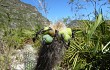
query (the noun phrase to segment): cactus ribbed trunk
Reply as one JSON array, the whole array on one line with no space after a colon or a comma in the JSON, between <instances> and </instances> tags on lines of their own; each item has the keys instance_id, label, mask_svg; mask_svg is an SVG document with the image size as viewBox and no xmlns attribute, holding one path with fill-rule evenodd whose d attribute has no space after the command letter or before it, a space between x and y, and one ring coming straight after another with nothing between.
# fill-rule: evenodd
<instances>
[{"instance_id":1,"label":"cactus ribbed trunk","mask_svg":"<svg viewBox=\"0 0 110 70\"><path fill-rule=\"evenodd\" d=\"M47 45L44 45L40 48L38 56L40 57L37 59L37 64L35 68L35 70L52 70L53 67L54 69L54 67L58 62L61 58L64 50L64 45L62 41L54 40L51 44Z\"/></svg>"}]
</instances>

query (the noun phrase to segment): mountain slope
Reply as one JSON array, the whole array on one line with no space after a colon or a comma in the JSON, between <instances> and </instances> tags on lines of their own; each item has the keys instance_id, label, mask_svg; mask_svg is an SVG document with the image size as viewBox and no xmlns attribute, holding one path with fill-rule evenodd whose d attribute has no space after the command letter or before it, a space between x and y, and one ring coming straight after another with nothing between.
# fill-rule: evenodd
<instances>
[{"instance_id":1,"label":"mountain slope","mask_svg":"<svg viewBox=\"0 0 110 70\"><path fill-rule=\"evenodd\" d=\"M33 29L35 29L38 24L39 24L42 25L40 24L44 25L49 23L49 20L44 17L40 14L36 8L28 4L26 4L22 2L19 0L0 0L0 28L3 28L5 26L11 28L9 27L14 28L25 28L30 29L28 28Z\"/></svg>"}]
</instances>

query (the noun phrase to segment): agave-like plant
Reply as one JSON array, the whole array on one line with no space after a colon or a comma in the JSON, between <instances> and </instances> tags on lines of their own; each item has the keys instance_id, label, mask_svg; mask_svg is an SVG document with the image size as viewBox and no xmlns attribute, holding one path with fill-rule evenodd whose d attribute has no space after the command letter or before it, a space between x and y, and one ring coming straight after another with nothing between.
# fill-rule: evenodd
<instances>
[{"instance_id":1,"label":"agave-like plant","mask_svg":"<svg viewBox=\"0 0 110 70\"><path fill-rule=\"evenodd\" d=\"M66 69L68 65L68 69L75 70L102 70L110 69L110 51L109 53L110 49L109 51L110 45L109 46L110 42L110 35L109 37L110 32L108 27L110 26L108 25L107 25L106 21L104 21L102 14L99 14L96 20L94 21L96 22L92 22L88 21L88 22L83 21L84 24L82 25L78 32L77 30L75 34L75 39L71 42L71 46L70 47L67 51L65 55L64 62L63 66L64 64L64 68L66 64Z\"/></svg>"}]
</instances>

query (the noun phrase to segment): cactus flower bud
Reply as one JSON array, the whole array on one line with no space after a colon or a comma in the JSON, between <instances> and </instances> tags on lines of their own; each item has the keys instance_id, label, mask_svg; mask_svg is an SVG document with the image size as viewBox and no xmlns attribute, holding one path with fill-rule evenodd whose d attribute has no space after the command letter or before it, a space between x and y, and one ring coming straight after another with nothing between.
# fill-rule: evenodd
<instances>
[{"instance_id":1,"label":"cactus flower bud","mask_svg":"<svg viewBox=\"0 0 110 70\"><path fill-rule=\"evenodd\" d=\"M53 38L49 35L47 34L43 36L43 40L47 43L51 43L53 40Z\"/></svg>"}]
</instances>

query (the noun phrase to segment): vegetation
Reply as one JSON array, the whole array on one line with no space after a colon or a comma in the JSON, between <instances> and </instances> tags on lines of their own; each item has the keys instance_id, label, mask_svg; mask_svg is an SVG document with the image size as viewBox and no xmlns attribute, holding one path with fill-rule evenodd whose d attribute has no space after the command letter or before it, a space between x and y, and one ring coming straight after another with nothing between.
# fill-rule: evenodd
<instances>
[{"instance_id":1,"label":"vegetation","mask_svg":"<svg viewBox=\"0 0 110 70\"><path fill-rule=\"evenodd\" d=\"M110 38L109 33L110 35L109 27L110 27L103 18L102 14L99 14L98 19L97 17L96 21L91 23L92 22L85 23L85 21L83 21L83 26L80 26L80 29L77 31L76 31L74 40L72 40L70 48L68 49L65 55L64 61L63 64L64 62L64 67L68 67L68 69L77 70L104 70L108 69L106 70L110 69L110 62L109 64L110 60L107 58L109 58L110 52L109 53L110 49L109 51L110 45L109 46L110 42L109 43Z\"/></svg>"},{"instance_id":2,"label":"vegetation","mask_svg":"<svg viewBox=\"0 0 110 70\"><path fill-rule=\"evenodd\" d=\"M77 20L77 25L74 25L70 27L75 31L74 36L75 37L71 40L70 47L66 51L63 60L61 60L61 63L57 65L55 69L58 70L79 70L109 70L110 68L110 30L110 20L105 20L103 14L104 13L98 12L98 14L93 14L95 15L95 19L93 21L80 19L82 20ZM27 12L27 11L20 9L18 10L22 10L17 13L16 8L13 9L15 9L15 13L9 12L9 10L6 11L4 8L5 6L4 1L6 0L0 0L0 3L4 2L3 3L3 4L0 8L1 9L0 14L0 70L5 70L10 69L10 66L12 61L10 57L13 53L13 50L19 49L23 48L24 45L28 43L30 43L34 44L34 47L34 48L38 48L41 44L40 39L42 38L39 36L35 43L32 42L32 38L34 37L36 32L40 29L43 28L44 24L40 25L40 23L44 23L41 21L45 19L43 17L42 20L40 15L39 12L37 17L36 17L35 17L33 17L37 15L33 15L32 19L29 20L29 17L26 18L28 19L24 20L25 17L22 19L21 15L17 14L20 12L20 13ZM68 17L63 19L64 23L68 22L67 23L66 25L69 27L74 21L72 20ZM29 16L30 13L30 12L26 15L27 16ZM36 20L32 20L36 18L38 18L39 19ZM71 4L73 1L74 0L71 0ZM17 17L15 19L15 16L19 16ZM32 22L29 22L28 24L28 20ZM12 23L14 22L18 24L16 24ZM17 19L20 18L21 16L21 19ZM7 3L6 7L8 5ZM29 24L32 23L32 25ZM93 0L89 0L91 1ZM31 12L32 14L32 11ZM100 13L102 14L99 14ZM18 22L20 23L17 23ZM35 22L37 23L34 23ZM20 24L21 23L23 24Z\"/></svg>"}]
</instances>

